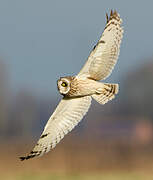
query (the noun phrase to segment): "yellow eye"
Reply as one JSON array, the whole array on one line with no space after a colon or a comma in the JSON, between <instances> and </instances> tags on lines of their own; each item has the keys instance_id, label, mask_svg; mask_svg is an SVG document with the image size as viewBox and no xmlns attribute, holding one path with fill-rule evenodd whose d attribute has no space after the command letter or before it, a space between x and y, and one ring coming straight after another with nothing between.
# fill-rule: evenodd
<instances>
[{"instance_id":1,"label":"yellow eye","mask_svg":"<svg viewBox=\"0 0 153 180\"><path fill-rule=\"evenodd\" d=\"M67 83L66 82L62 82L62 84L60 84L64 87L67 87Z\"/></svg>"}]
</instances>

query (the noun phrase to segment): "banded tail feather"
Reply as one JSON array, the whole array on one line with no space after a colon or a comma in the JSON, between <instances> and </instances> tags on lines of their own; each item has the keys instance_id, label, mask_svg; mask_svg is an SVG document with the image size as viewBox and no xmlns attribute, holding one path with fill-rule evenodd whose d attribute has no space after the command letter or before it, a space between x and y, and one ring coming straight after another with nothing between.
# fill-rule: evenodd
<instances>
[{"instance_id":1,"label":"banded tail feather","mask_svg":"<svg viewBox=\"0 0 153 180\"><path fill-rule=\"evenodd\" d=\"M104 84L104 87L101 94L95 94L91 96L97 101L97 102L101 104L105 104L109 101L115 98L115 96L118 92L119 88L119 85L117 84Z\"/></svg>"}]
</instances>

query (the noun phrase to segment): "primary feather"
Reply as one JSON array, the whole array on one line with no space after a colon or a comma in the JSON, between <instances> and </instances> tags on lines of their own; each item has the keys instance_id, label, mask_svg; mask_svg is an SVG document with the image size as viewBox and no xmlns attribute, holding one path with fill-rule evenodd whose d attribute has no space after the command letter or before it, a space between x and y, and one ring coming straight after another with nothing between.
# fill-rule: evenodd
<instances>
[{"instance_id":1,"label":"primary feather","mask_svg":"<svg viewBox=\"0 0 153 180\"><path fill-rule=\"evenodd\" d=\"M24 157L20 157L21 160L32 158L36 156L41 156L45 153L46 153L56 146L57 143L70 131L81 121L83 117L87 112L90 106L91 102L91 97L89 96L84 96L86 97L72 98L63 98L57 107L55 111L52 115L48 121L42 134L39 140L34 148L28 155Z\"/></svg>"},{"instance_id":2,"label":"primary feather","mask_svg":"<svg viewBox=\"0 0 153 180\"><path fill-rule=\"evenodd\" d=\"M107 13L106 15L107 19L107 23L105 27L104 31L100 39L97 44L93 49L91 53L88 58L87 62L86 63L79 73L78 76L81 77L86 77L91 78L95 80L99 80L107 78L111 73L117 61L120 49L120 45L123 34L123 27L121 26L122 22L122 20L119 15L116 11L111 11L111 13L109 19Z\"/></svg>"}]
</instances>

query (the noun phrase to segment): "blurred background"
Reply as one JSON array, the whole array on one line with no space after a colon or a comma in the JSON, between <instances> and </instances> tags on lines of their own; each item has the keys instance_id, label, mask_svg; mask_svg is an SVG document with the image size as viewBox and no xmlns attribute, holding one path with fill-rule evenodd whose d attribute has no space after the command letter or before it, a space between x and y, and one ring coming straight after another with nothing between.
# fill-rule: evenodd
<instances>
[{"instance_id":1,"label":"blurred background","mask_svg":"<svg viewBox=\"0 0 153 180\"><path fill-rule=\"evenodd\" d=\"M28 0L24 1L16 0L1 0L0 3L0 141L1 145L0 152L0 174L3 179L63 179L79 179L132 180L153 179L153 39L152 35L153 29L153 15L152 13L153 1L146 0L138 1L107 0L83 1L79 0L75 1L67 0L62 1L56 0ZM18 157L29 152L36 142L40 135L47 121L62 97L57 90L56 81L60 76L71 75L76 75L85 62L91 50L101 36L106 22L105 14L110 12L111 9L116 9L120 14L123 20L124 31L125 30L118 62L112 74L105 82L120 83L120 92L114 100L102 106L94 101L88 113L80 124L69 134L49 153L42 157L23 162L19 161Z\"/></svg>"}]
</instances>

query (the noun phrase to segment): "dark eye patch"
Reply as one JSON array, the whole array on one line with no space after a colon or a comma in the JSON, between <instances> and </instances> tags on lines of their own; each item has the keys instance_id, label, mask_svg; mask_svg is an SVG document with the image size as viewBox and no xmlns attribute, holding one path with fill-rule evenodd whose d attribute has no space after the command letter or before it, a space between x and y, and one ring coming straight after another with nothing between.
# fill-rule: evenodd
<instances>
[{"instance_id":1,"label":"dark eye patch","mask_svg":"<svg viewBox=\"0 0 153 180\"><path fill-rule=\"evenodd\" d=\"M62 82L62 84L60 84L64 87L67 87L67 83L66 82Z\"/></svg>"}]
</instances>

